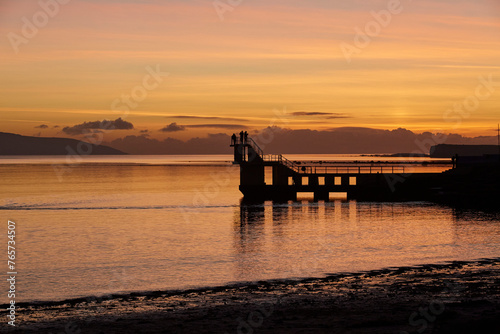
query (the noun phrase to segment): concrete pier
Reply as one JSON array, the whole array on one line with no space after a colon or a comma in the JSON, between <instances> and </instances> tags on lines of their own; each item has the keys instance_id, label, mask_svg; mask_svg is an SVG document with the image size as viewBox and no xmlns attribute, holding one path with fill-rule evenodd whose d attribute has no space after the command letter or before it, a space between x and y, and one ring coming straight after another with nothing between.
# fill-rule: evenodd
<instances>
[{"instance_id":1,"label":"concrete pier","mask_svg":"<svg viewBox=\"0 0 500 334\"><path fill-rule=\"evenodd\" d=\"M316 166L300 165L290 161L281 155L264 154L258 145L242 131L238 136L234 134L231 140L231 145L234 149L234 163L240 165L240 184L239 188L246 200L253 200L257 201L268 200L280 201L295 200L303 194L313 194L314 200L328 200L339 195L344 195L348 198L363 200L421 200L431 197L442 184L445 178L442 173L405 173L404 167L399 165L367 166L356 165L336 166ZM272 176L265 174L270 172Z\"/></svg>"}]
</instances>

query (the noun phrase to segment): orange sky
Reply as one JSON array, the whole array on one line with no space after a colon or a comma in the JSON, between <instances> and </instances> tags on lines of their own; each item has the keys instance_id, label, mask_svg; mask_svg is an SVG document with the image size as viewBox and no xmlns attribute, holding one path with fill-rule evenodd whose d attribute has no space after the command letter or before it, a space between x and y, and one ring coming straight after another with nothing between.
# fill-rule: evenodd
<instances>
[{"instance_id":1,"label":"orange sky","mask_svg":"<svg viewBox=\"0 0 500 334\"><path fill-rule=\"evenodd\" d=\"M383 129L406 128L415 132L438 130L472 136L491 135L500 118L500 4L494 0L401 0L399 6L390 7L389 1L292 0L284 1L244 0L219 16L212 1L66 0L42 0L54 13L53 18L46 14L38 1L0 1L0 105L0 131L43 136L68 136L60 129L90 121L121 118L134 124L134 130L117 130L109 132L106 138L112 139L148 130L152 138L171 137L185 139L210 133L232 133L231 125L245 125L249 130L262 128L271 124L294 129L308 128L321 130L346 126L369 127ZM142 90L148 93L142 100L133 100L128 113L111 108L113 101ZM147 91L143 83L148 67L170 73L157 86L149 79ZM377 29L366 45L355 44L356 33L366 27ZM384 26L376 21L371 12L389 12L390 22ZM34 18L40 20L38 32L26 35L26 21L33 23ZM158 131L172 122L184 127L184 131L164 132ZM347 61L341 49L348 44L358 50ZM274 110L288 113L276 123ZM481 83L480 76L493 82L488 88ZM461 104L468 103L467 111ZM48 128L35 128L43 124Z\"/></svg>"}]
</instances>

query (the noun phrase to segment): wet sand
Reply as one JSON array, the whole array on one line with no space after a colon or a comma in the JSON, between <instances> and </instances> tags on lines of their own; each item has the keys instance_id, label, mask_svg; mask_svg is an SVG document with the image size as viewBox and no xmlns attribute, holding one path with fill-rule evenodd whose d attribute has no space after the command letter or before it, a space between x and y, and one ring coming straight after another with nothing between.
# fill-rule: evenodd
<instances>
[{"instance_id":1,"label":"wet sand","mask_svg":"<svg viewBox=\"0 0 500 334\"><path fill-rule=\"evenodd\" d=\"M211 333L450 333L500 333L500 258L473 261L386 269L366 272L333 274L325 278L314 278L291 281L269 281L195 290L141 293L95 299L76 299L60 302L32 304L18 308L16 322L18 326L12 333Z\"/></svg>"}]
</instances>

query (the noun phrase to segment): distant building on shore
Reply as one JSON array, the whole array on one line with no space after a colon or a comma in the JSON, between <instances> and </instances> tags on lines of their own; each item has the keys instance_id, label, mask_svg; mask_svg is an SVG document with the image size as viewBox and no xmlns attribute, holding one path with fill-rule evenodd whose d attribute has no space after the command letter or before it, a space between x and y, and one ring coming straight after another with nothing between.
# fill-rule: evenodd
<instances>
[{"instance_id":1,"label":"distant building on shore","mask_svg":"<svg viewBox=\"0 0 500 334\"><path fill-rule=\"evenodd\" d=\"M456 155L463 156L473 156L494 155L499 154L499 147L496 145L459 145L441 144L437 144L439 145L432 146L430 150L430 158L451 158Z\"/></svg>"}]
</instances>

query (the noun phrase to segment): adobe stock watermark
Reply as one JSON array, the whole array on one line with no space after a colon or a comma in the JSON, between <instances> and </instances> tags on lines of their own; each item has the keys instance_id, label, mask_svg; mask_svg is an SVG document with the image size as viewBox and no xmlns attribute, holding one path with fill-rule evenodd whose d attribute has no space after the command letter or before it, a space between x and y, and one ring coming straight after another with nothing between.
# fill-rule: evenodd
<instances>
[{"instance_id":1,"label":"adobe stock watermark","mask_svg":"<svg viewBox=\"0 0 500 334\"><path fill-rule=\"evenodd\" d=\"M252 334L258 330L264 323L266 319L270 317L273 314L275 305L280 304L280 297L276 301L272 303L265 303L261 305L257 308L252 311L250 311L246 317L239 317L236 319L237 323L236 332L238 334ZM224 334L231 334L226 331Z\"/></svg>"},{"instance_id":2,"label":"adobe stock watermark","mask_svg":"<svg viewBox=\"0 0 500 334\"><path fill-rule=\"evenodd\" d=\"M224 15L228 12L232 12L237 7L241 5L244 1L245 0L216 0L212 2L212 4L218 16L221 21L224 21Z\"/></svg>"},{"instance_id":3,"label":"adobe stock watermark","mask_svg":"<svg viewBox=\"0 0 500 334\"><path fill-rule=\"evenodd\" d=\"M147 65L145 69L147 73L143 77L141 84L135 86L131 89L129 94L123 94L118 98L114 99L111 103L111 111L119 113L119 118L115 122L119 120L124 121L127 117L130 110L138 107L140 103L146 99L150 92L158 88L160 84L164 81L164 77L168 76L169 72L162 72L158 63L155 68ZM98 128L85 130L81 133L85 136L86 141L79 141L75 149L70 146L66 146L66 164L52 164L53 168L57 175L59 182L62 182L62 176L71 170L75 165L83 161L82 156L91 155L95 147L99 145L103 142L104 138L103 132L117 129L112 121L105 120L100 122Z\"/></svg>"},{"instance_id":4,"label":"adobe stock watermark","mask_svg":"<svg viewBox=\"0 0 500 334\"><path fill-rule=\"evenodd\" d=\"M408 321L410 326L415 327L417 333L422 333L432 326L439 316L443 314L446 308L445 304L442 300L438 299L432 299L426 307L422 307L410 314ZM441 294L451 294L455 295L463 293L464 288L460 285L456 283L445 282L446 287L442 290ZM400 334L409 334L409 332L405 331L401 331Z\"/></svg>"},{"instance_id":5,"label":"adobe stock watermark","mask_svg":"<svg viewBox=\"0 0 500 334\"><path fill-rule=\"evenodd\" d=\"M138 107L140 102L144 101L148 97L148 93L158 88L160 84L164 81L164 77L169 76L169 72L161 72L159 63L154 70L151 66L147 66L145 69L147 73L143 77L141 85L137 85L131 89L130 94L122 94L120 98L113 100L111 104L111 110L115 112L124 112L121 117L126 117L131 109L134 109Z\"/></svg>"},{"instance_id":6,"label":"adobe stock watermark","mask_svg":"<svg viewBox=\"0 0 500 334\"><path fill-rule=\"evenodd\" d=\"M448 123L455 123L452 128L454 129L458 128L465 119L470 117L472 113L478 110L482 101L488 100L495 92L497 87L500 87L500 81L496 82L493 79L493 73L491 73L486 77L482 76L478 77L478 83L474 90L474 94L466 97L463 101L454 103L453 108L447 109L443 115L443 120Z\"/></svg>"},{"instance_id":7,"label":"adobe stock watermark","mask_svg":"<svg viewBox=\"0 0 500 334\"><path fill-rule=\"evenodd\" d=\"M373 40L380 35L383 29L388 27L392 21L393 17L402 13L404 8L401 0L389 0L385 9L378 11L371 11L370 13L373 19L369 21L364 25L363 29L359 27L354 27L355 34L352 43L341 42L339 46L347 63L351 63L353 56L359 54L370 45ZM413 0L404 0L407 2L411 2Z\"/></svg>"},{"instance_id":8,"label":"adobe stock watermark","mask_svg":"<svg viewBox=\"0 0 500 334\"><path fill-rule=\"evenodd\" d=\"M20 34L13 32L8 32L7 37L15 53L18 54L20 50L19 47L24 44L28 44L31 39L35 38L38 34L40 29L44 28L49 22L53 18L60 12L61 5L65 5L72 0L40 0L38 2L40 9L32 15L31 19L24 16L21 18L22 24Z\"/></svg>"},{"instance_id":9,"label":"adobe stock watermark","mask_svg":"<svg viewBox=\"0 0 500 334\"><path fill-rule=\"evenodd\" d=\"M461 101L454 103L453 107L446 110L443 114L443 120L447 123L454 123L451 129L456 129L460 127L464 120L468 118L480 108L482 102L491 98L500 85L500 81L495 81L492 72L486 76L478 76L478 83L474 89L473 94L467 96ZM447 134L437 132L439 133L429 138L421 140L417 139L414 144L419 148L411 153L413 154L427 154L432 146L445 143L448 138ZM389 185L391 191L395 192L395 184L404 182L413 173L409 173L404 176L394 175L390 175L384 174L385 178Z\"/></svg>"}]
</instances>

